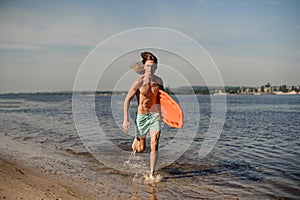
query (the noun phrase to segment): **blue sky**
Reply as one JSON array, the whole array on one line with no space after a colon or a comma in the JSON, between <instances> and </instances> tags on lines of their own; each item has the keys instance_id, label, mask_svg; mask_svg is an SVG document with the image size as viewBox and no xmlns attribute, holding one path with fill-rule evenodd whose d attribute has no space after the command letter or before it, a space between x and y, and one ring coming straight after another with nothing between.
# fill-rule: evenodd
<instances>
[{"instance_id":1,"label":"blue sky","mask_svg":"<svg viewBox=\"0 0 300 200\"><path fill-rule=\"evenodd\" d=\"M268 82L274 85L300 85L299 79L300 69L300 1L294 0L224 1L203 0L195 1L67 1L15 1L0 1L0 93L9 92L53 91L72 90L76 74L84 59L96 45L113 35L129 29L144 27L162 27L176 30L189 36L202 45L209 53L217 65L225 85L238 85L259 86ZM168 86L179 86L184 83L168 77ZM203 84L197 78L185 77L192 84ZM111 83L103 83L102 89L114 87ZM132 63L139 60L139 51L136 51L136 59L133 54ZM127 80L129 84L133 80ZM113 70L110 76L113 77Z\"/></svg>"}]
</instances>

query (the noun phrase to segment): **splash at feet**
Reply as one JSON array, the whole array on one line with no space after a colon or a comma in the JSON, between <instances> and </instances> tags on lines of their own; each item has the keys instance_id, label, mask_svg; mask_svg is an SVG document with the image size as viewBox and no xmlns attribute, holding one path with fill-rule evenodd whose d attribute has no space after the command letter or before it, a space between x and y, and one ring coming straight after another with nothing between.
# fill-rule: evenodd
<instances>
[{"instance_id":1,"label":"splash at feet","mask_svg":"<svg viewBox=\"0 0 300 200\"><path fill-rule=\"evenodd\" d=\"M151 185L154 185L162 181L163 179L163 177L159 174L155 174L154 176L150 175L148 168L146 164L143 159L139 156L135 156L137 155L133 152L132 153L127 161L124 162L124 166L125 166L131 171L135 172L135 174L133 178L133 182L138 182Z\"/></svg>"}]
</instances>

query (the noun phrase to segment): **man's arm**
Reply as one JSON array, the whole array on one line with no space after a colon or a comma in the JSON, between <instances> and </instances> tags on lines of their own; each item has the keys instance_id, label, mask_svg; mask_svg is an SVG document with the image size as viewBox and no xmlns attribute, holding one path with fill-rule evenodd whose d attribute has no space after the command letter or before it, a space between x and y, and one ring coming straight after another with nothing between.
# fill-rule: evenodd
<instances>
[{"instance_id":1,"label":"man's arm","mask_svg":"<svg viewBox=\"0 0 300 200\"><path fill-rule=\"evenodd\" d=\"M157 76L158 81L157 82L157 83L159 87L159 89L164 91L163 80L159 77Z\"/></svg>"},{"instance_id":2,"label":"man's arm","mask_svg":"<svg viewBox=\"0 0 300 200\"><path fill-rule=\"evenodd\" d=\"M141 84L139 79L135 81L130 88L125 98L124 103L124 115L123 128L125 132L129 132L128 131L130 127L130 124L128 115L129 105L130 107L130 102L132 99L136 94Z\"/></svg>"}]
</instances>

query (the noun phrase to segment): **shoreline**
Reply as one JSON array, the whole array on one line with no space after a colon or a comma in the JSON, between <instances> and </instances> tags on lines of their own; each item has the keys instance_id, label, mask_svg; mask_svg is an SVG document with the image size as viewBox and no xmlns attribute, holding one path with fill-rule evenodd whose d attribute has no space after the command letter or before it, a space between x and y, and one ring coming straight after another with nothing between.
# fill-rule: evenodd
<instances>
[{"instance_id":1,"label":"shoreline","mask_svg":"<svg viewBox=\"0 0 300 200\"><path fill-rule=\"evenodd\" d=\"M67 200L97 200L96 195L91 194L81 190L77 187L73 185L70 181L61 179L57 177L52 177L42 173L35 169L31 169L25 166L21 162L15 163L10 161L2 155L0 155L0 199L35 199L42 200L40 199L58 200L62 199Z\"/></svg>"}]
</instances>

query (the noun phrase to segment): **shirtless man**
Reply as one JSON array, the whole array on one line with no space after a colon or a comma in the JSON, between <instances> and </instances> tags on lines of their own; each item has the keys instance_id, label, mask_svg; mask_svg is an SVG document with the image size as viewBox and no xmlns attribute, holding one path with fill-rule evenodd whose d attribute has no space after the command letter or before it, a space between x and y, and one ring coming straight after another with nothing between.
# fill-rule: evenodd
<instances>
[{"instance_id":1,"label":"shirtless man","mask_svg":"<svg viewBox=\"0 0 300 200\"><path fill-rule=\"evenodd\" d=\"M128 132L130 125L128 113L130 102L135 95L137 97L138 105L136 123L137 129L136 136L132 145L133 152L142 152L145 150L146 142L146 135L149 131L151 139L150 168L150 178L153 178L153 176L157 159L158 142L160 135L160 124L161 120L160 111L160 103L158 93L159 89L163 90L163 83L162 79L154 74L157 67L158 62L156 57L152 53L148 52L144 52L140 54L143 59L142 62L144 64L142 73L139 71L142 75L133 83L129 90L124 102L124 115L123 128L125 132Z\"/></svg>"}]
</instances>

